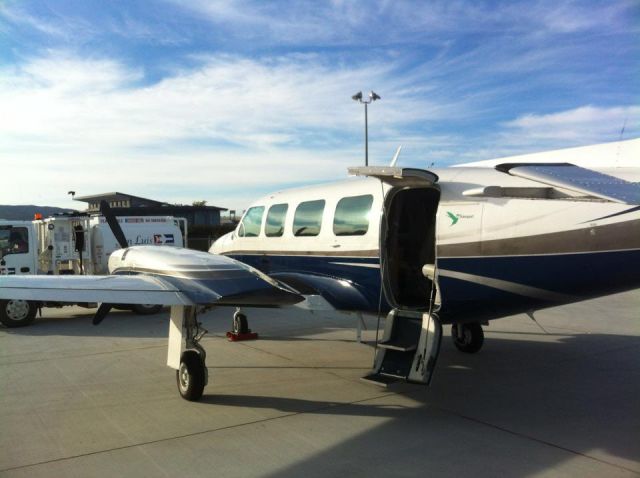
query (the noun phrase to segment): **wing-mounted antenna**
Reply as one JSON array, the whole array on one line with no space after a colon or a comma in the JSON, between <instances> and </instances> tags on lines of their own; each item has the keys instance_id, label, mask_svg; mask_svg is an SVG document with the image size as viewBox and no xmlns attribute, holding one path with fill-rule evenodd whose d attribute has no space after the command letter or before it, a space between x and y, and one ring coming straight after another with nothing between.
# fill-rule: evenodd
<instances>
[{"instance_id":1,"label":"wing-mounted antenna","mask_svg":"<svg viewBox=\"0 0 640 478\"><path fill-rule=\"evenodd\" d=\"M122 229L111 209L107 201L102 199L100 202L100 212L104 217L119 245L122 249L129 247L129 245Z\"/></svg>"},{"instance_id":2,"label":"wing-mounted antenna","mask_svg":"<svg viewBox=\"0 0 640 478\"><path fill-rule=\"evenodd\" d=\"M400 154L402 147L402 145L399 145L394 155L390 164L390 167L394 167L395 166Z\"/></svg>"}]
</instances>

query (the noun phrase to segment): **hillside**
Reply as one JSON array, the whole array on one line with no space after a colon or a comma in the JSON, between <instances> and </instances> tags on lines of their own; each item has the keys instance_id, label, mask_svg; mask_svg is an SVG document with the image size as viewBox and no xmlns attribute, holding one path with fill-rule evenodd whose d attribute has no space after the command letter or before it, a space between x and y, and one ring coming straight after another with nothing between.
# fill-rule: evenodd
<instances>
[{"instance_id":1,"label":"hillside","mask_svg":"<svg viewBox=\"0 0 640 478\"><path fill-rule=\"evenodd\" d=\"M0 205L0 219L13 220L29 220L33 219L35 213L41 213L45 217L58 213L68 212L72 209L65 209L61 208L31 205Z\"/></svg>"}]
</instances>

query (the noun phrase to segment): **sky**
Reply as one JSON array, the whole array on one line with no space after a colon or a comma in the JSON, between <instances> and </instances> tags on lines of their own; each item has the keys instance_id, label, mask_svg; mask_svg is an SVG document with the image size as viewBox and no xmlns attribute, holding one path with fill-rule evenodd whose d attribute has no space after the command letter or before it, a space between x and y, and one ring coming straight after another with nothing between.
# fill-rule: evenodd
<instances>
[{"instance_id":1,"label":"sky","mask_svg":"<svg viewBox=\"0 0 640 478\"><path fill-rule=\"evenodd\" d=\"M382 98L368 106L369 164L388 164L398 146L403 146L398 165L427 168L533 152L640 137L640 1L481 1L471 0L421 1L383 0L343 1L94 0L0 1L0 204L31 204L77 208L83 206L66 194L72 189L78 196L118 191L172 203L188 204L197 201L240 211L262 195L286 188L346 178L346 167L364 164L364 106L350 99L357 91L374 91Z\"/></svg>"}]
</instances>

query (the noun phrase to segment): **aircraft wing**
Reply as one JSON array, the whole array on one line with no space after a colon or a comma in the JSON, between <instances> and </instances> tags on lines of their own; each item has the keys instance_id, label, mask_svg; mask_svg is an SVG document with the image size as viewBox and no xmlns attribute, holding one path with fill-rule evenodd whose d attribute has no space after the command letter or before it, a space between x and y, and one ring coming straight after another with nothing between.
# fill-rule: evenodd
<instances>
[{"instance_id":1,"label":"aircraft wing","mask_svg":"<svg viewBox=\"0 0 640 478\"><path fill-rule=\"evenodd\" d=\"M567 163L505 163L494 166L497 170L514 176L524 178L557 188L569 190L590 196L618 203L636 205L640 205L640 184L634 183L592 170Z\"/></svg>"},{"instance_id":2,"label":"aircraft wing","mask_svg":"<svg viewBox=\"0 0 640 478\"><path fill-rule=\"evenodd\" d=\"M80 302L139 304L179 305L192 305L193 301L180 289L159 277L143 275L79 276L26 276L0 276L0 300L28 300L76 303Z\"/></svg>"}]
</instances>

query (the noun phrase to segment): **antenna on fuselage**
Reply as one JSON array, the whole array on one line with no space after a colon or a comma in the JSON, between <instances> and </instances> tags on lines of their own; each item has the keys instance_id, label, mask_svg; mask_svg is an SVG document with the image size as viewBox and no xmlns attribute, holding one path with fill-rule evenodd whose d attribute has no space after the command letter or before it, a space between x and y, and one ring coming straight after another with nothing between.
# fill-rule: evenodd
<instances>
[{"instance_id":1,"label":"antenna on fuselage","mask_svg":"<svg viewBox=\"0 0 640 478\"><path fill-rule=\"evenodd\" d=\"M390 167L394 167L395 166L400 154L402 147L402 145L399 145L394 155L390 164Z\"/></svg>"}]
</instances>

